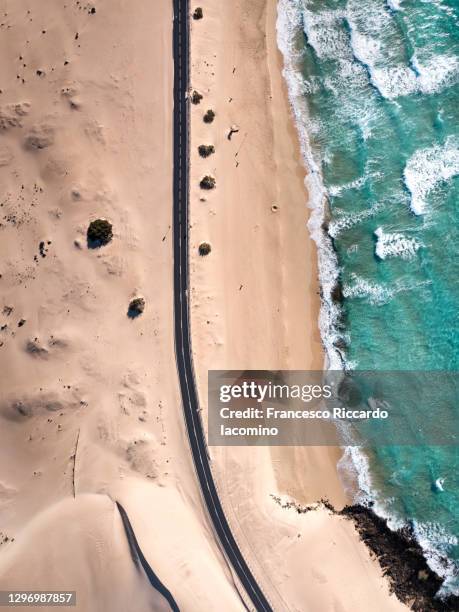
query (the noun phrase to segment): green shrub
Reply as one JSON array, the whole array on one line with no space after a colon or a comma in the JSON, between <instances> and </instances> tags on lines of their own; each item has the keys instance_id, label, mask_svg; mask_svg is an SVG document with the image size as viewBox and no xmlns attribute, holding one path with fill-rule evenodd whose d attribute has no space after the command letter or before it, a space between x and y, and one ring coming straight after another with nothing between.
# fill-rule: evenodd
<instances>
[{"instance_id":1,"label":"green shrub","mask_svg":"<svg viewBox=\"0 0 459 612\"><path fill-rule=\"evenodd\" d=\"M107 244L111 241L113 237L112 224L108 220L104 219L96 219L90 223L87 232L87 242L89 248L97 248L103 246Z\"/></svg>"},{"instance_id":2,"label":"green shrub","mask_svg":"<svg viewBox=\"0 0 459 612\"><path fill-rule=\"evenodd\" d=\"M203 17L203 10L201 7L197 7L193 13L193 19L198 20L202 19Z\"/></svg>"},{"instance_id":3,"label":"green shrub","mask_svg":"<svg viewBox=\"0 0 459 612\"><path fill-rule=\"evenodd\" d=\"M196 105L199 104L203 97L198 91L194 90L192 93L191 98L191 102Z\"/></svg>"},{"instance_id":4,"label":"green shrub","mask_svg":"<svg viewBox=\"0 0 459 612\"><path fill-rule=\"evenodd\" d=\"M213 122L215 117L215 113L213 110L209 109L205 114L203 118L203 120L204 122L209 124Z\"/></svg>"},{"instance_id":5,"label":"green shrub","mask_svg":"<svg viewBox=\"0 0 459 612\"><path fill-rule=\"evenodd\" d=\"M199 155L204 158L208 157L215 152L215 149L213 145L200 145L198 148Z\"/></svg>"},{"instance_id":6,"label":"green shrub","mask_svg":"<svg viewBox=\"0 0 459 612\"><path fill-rule=\"evenodd\" d=\"M145 299L141 297L137 297L132 300L129 304L128 313L127 313L129 318L135 318L142 314L145 308Z\"/></svg>"},{"instance_id":7,"label":"green shrub","mask_svg":"<svg viewBox=\"0 0 459 612\"><path fill-rule=\"evenodd\" d=\"M200 184L201 189L210 190L215 188L216 184L215 178L211 176L207 175L201 179Z\"/></svg>"},{"instance_id":8,"label":"green shrub","mask_svg":"<svg viewBox=\"0 0 459 612\"><path fill-rule=\"evenodd\" d=\"M209 243L205 242L204 242L199 245L199 255L202 256L207 256L211 251L211 246Z\"/></svg>"}]
</instances>

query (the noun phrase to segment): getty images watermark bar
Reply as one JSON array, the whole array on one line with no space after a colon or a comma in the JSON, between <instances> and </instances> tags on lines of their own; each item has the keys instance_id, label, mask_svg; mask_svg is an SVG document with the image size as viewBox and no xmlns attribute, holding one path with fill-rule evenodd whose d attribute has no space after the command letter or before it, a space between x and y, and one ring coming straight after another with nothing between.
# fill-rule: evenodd
<instances>
[{"instance_id":1,"label":"getty images watermark bar","mask_svg":"<svg viewBox=\"0 0 459 612\"><path fill-rule=\"evenodd\" d=\"M420 445L459 445L459 372L441 371L228 371L209 370L208 419L208 440L210 446L265 445L357 446Z\"/></svg>"}]
</instances>

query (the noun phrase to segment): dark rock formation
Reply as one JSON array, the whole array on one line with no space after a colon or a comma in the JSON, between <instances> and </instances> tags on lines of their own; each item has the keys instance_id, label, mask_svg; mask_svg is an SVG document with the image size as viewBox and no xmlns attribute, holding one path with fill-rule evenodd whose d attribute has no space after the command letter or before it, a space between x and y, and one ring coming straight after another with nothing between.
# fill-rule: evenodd
<instances>
[{"instance_id":1,"label":"dark rock formation","mask_svg":"<svg viewBox=\"0 0 459 612\"><path fill-rule=\"evenodd\" d=\"M411 610L418 612L447 612L459 609L459 597L452 595L444 599L437 598L436 594L442 585L443 581L427 564L422 548L415 538L411 524L399 530L393 532L389 527L386 520L376 515L372 508L357 504L345 507L339 514L353 520L362 540L376 556L385 576L389 579L391 590L397 595L398 599L409 606Z\"/></svg>"}]
</instances>

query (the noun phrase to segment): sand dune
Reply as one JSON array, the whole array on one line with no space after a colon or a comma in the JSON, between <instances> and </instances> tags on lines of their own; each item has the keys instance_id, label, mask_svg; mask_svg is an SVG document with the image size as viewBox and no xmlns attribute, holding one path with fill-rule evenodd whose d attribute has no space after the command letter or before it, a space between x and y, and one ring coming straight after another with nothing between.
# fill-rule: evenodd
<instances>
[{"instance_id":1,"label":"sand dune","mask_svg":"<svg viewBox=\"0 0 459 612\"><path fill-rule=\"evenodd\" d=\"M15 0L4 2L0 27L1 76L0 81L0 366L2 373L0 410L0 588L71 588L79 592L77 610L125 610L160 609L157 596L132 566L125 537L112 500L120 500L127 511L146 558L183 609L241 610L241 602L203 509L189 451L178 390L173 346L171 225L172 221L172 7L169 1L131 3L124 1L72 2ZM87 248L88 223L100 217L113 225L112 242L99 248ZM138 296L145 299L145 311L135 319L127 316L130 300Z\"/></svg>"},{"instance_id":2,"label":"sand dune","mask_svg":"<svg viewBox=\"0 0 459 612\"><path fill-rule=\"evenodd\" d=\"M118 511L112 501L106 496L85 494L73 500L69 498L56 504L37 516L23 531L21 539L2 556L2 584L8 585L8 589L23 589L25 582L29 590L41 590L45 584L47 589L61 591L65 589L72 590L78 585L77 600L79 610L130 610L134 612L146 610L165 611L171 608L159 593L150 586L143 572L138 571L131 558L127 541Z\"/></svg>"}]
</instances>

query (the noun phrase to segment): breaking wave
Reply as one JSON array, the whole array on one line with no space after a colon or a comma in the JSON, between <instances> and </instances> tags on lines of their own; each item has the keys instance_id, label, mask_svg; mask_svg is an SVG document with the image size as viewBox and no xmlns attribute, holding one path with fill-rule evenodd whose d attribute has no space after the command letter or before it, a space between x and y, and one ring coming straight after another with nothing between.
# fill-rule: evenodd
<instances>
[{"instance_id":1,"label":"breaking wave","mask_svg":"<svg viewBox=\"0 0 459 612\"><path fill-rule=\"evenodd\" d=\"M459 150L458 143L450 138L444 146L437 145L416 151L412 157L408 160L404 172L404 177L405 183L411 195L411 209L415 215L420 215L425 214L428 210L428 205L427 198L441 183L446 182L459 174Z\"/></svg>"},{"instance_id":2,"label":"breaking wave","mask_svg":"<svg viewBox=\"0 0 459 612\"><path fill-rule=\"evenodd\" d=\"M421 245L421 243L415 238L408 237L398 232L390 233L386 233L380 226L375 231L375 233L377 240L375 251L377 256L383 260L389 257L400 257L403 259L412 259L416 254Z\"/></svg>"}]
</instances>

